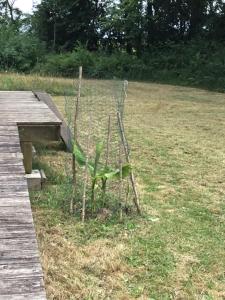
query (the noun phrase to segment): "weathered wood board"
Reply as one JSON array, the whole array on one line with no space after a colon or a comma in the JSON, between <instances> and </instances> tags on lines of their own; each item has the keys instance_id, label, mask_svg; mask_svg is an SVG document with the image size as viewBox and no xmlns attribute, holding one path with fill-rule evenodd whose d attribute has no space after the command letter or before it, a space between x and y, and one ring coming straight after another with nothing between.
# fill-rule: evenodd
<instances>
[{"instance_id":1,"label":"weathered wood board","mask_svg":"<svg viewBox=\"0 0 225 300\"><path fill-rule=\"evenodd\" d=\"M65 144L68 150L68 151L72 152L72 143L73 137L70 129L66 123L62 115L59 111L57 107L54 103L50 95L45 92L35 91L34 92L34 93L38 100L44 102L55 114L62 122L60 133L61 137Z\"/></svg>"},{"instance_id":2,"label":"weathered wood board","mask_svg":"<svg viewBox=\"0 0 225 300\"><path fill-rule=\"evenodd\" d=\"M0 224L0 299L8 299L12 300L21 299L46 299L44 288L42 270L39 260L39 256L34 227L29 197L19 142L19 136L17 124L8 126L9 125L1 126L0 133ZM8 133L13 133L12 137Z\"/></svg>"},{"instance_id":3,"label":"weathered wood board","mask_svg":"<svg viewBox=\"0 0 225 300\"><path fill-rule=\"evenodd\" d=\"M61 121L57 117L48 107L44 102L39 102L32 92L0 92L0 123L4 125L8 123L16 123L19 125L23 124L24 125L28 124L29 125L45 124L52 125L50 124L56 125L60 125Z\"/></svg>"},{"instance_id":4,"label":"weathered wood board","mask_svg":"<svg viewBox=\"0 0 225 300\"><path fill-rule=\"evenodd\" d=\"M48 139L57 139L57 128L61 126L61 121L43 101L39 102L32 92L0 92L0 300L45 300L46 296L44 287L42 270L39 258L38 248L32 214L27 184L23 162L23 157L20 144L21 142L19 131L24 128L28 128L24 134L22 130L21 138L25 140L30 138L31 142L41 137ZM33 133L32 128L35 128Z\"/></svg>"}]
</instances>

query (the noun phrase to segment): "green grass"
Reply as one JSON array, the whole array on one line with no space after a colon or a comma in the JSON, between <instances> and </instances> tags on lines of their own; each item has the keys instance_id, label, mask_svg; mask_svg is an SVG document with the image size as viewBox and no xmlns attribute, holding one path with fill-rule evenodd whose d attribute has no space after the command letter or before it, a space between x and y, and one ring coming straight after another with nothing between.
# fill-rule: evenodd
<instances>
[{"instance_id":1,"label":"green grass","mask_svg":"<svg viewBox=\"0 0 225 300\"><path fill-rule=\"evenodd\" d=\"M32 201L34 216L45 276L48 299L198 299L202 300L225 299L225 258L224 254L225 244L225 198L224 194L225 186L224 178L225 174L225 95L192 88L132 82L130 86L126 110L126 123L129 139L132 146L132 159L138 179L138 187L141 194L143 215L139 216L133 213L125 217L121 223L116 215L105 221L90 218L83 226L78 215L71 217L64 209L70 192L66 184L65 162L71 160L71 155L65 152L61 146L38 150L38 158L35 165L45 169L48 179L47 187L41 192L32 194ZM54 99L60 109L64 110L63 97L58 93ZM71 87L72 81L61 80L62 89L67 88L67 83ZM93 81L95 85L104 85L104 82Z\"/></svg>"}]
</instances>

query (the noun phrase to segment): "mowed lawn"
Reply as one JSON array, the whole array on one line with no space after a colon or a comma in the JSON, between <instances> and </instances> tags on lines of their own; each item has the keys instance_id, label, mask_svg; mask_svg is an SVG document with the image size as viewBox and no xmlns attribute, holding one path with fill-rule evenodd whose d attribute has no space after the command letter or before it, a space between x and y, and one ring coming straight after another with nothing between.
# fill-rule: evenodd
<instances>
[{"instance_id":1,"label":"mowed lawn","mask_svg":"<svg viewBox=\"0 0 225 300\"><path fill-rule=\"evenodd\" d=\"M88 220L83 226L78 218L69 217L57 203L62 202L66 192L62 185L65 171L65 161L71 157L59 147L39 151L38 164L45 168L49 181L47 187L41 192L32 195L33 208L45 277L48 299L164 299L225 299L225 133L225 95L213 92L190 88L144 83L130 82L126 107L126 127L132 150L133 165L137 176L139 190L141 197L143 213L141 217L133 215L125 217L122 223L114 219L103 222L96 220ZM54 95L54 100L62 111L64 107L63 97ZM73 81L66 80L68 87Z\"/></svg>"}]
</instances>

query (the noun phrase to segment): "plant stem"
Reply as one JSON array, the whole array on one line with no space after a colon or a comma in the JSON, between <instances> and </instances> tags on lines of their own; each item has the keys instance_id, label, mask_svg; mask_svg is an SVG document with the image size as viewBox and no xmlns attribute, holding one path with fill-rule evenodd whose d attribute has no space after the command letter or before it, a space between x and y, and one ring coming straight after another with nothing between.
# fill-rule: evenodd
<instances>
[{"instance_id":1,"label":"plant stem","mask_svg":"<svg viewBox=\"0 0 225 300\"><path fill-rule=\"evenodd\" d=\"M95 191L96 179L92 179L91 194L91 202L93 205L93 210L95 211L96 210L95 195Z\"/></svg>"}]
</instances>

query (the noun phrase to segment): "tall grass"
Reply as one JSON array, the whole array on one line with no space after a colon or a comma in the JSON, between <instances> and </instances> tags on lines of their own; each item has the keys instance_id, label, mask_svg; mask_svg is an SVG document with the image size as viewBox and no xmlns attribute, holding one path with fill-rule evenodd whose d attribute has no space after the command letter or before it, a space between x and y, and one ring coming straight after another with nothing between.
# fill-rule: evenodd
<instances>
[{"instance_id":1,"label":"tall grass","mask_svg":"<svg viewBox=\"0 0 225 300\"><path fill-rule=\"evenodd\" d=\"M75 94L75 87L72 79L68 79L49 77L41 77L36 74L30 75L23 75L16 73L8 73L0 73L0 90L13 90L26 91L30 90L37 91L45 91L53 95L66 95L71 96Z\"/></svg>"}]
</instances>

